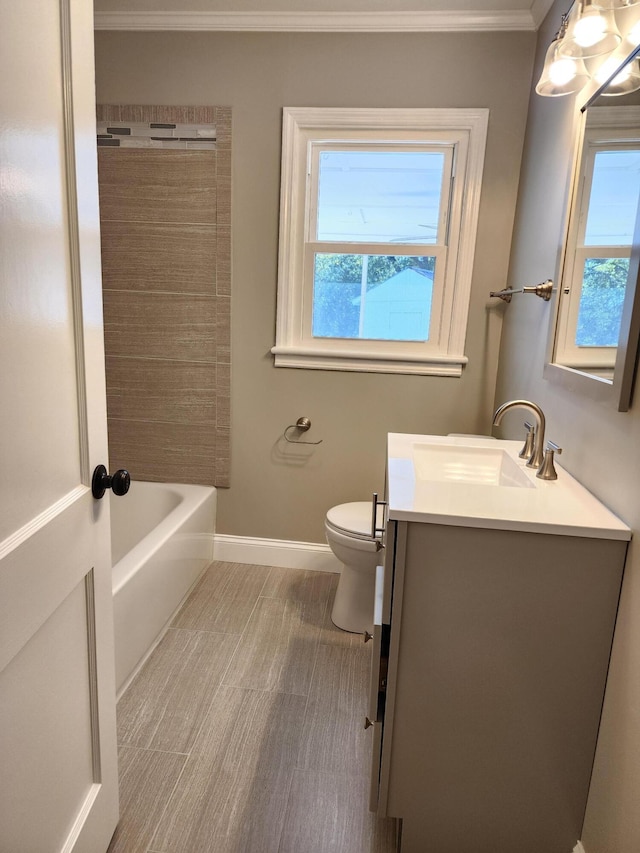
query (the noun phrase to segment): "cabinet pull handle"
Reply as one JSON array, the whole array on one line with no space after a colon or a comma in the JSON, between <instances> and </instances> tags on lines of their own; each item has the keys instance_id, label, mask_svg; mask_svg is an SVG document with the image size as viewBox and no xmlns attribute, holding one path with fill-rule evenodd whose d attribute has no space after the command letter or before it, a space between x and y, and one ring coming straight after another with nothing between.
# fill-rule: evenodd
<instances>
[{"instance_id":1,"label":"cabinet pull handle","mask_svg":"<svg viewBox=\"0 0 640 853\"><path fill-rule=\"evenodd\" d=\"M379 506L387 506L387 501L378 501L378 493L373 493L372 502L372 513L371 534L371 538L375 540L377 539L377 534L384 534L385 529L384 526L384 517L383 519L383 527L378 527L377 522L377 511Z\"/></svg>"}]
</instances>

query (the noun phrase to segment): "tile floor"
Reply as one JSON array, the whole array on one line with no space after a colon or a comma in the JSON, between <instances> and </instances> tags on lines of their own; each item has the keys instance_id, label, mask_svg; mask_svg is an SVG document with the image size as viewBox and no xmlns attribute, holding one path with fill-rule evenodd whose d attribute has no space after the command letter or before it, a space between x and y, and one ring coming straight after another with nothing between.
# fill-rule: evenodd
<instances>
[{"instance_id":1,"label":"tile floor","mask_svg":"<svg viewBox=\"0 0 640 853\"><path fill-rule=\"evenodd\" d=\"M336 630L329 617L338 577L334 574L216 562L212 564L174 620L171 627L118 704L118 722L121 818L108 853L394 853L396 821L378 819L368 811L368 797L371 732L363 727L367 703L370 650L361 637Z\"/></svg>"}]
</instances>

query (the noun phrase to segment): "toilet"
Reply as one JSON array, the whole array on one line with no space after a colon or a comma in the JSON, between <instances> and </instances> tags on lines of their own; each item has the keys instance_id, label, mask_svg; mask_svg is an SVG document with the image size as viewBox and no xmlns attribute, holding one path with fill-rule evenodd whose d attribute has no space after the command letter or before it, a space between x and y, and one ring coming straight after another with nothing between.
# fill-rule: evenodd
<instances>
[{"instance_id":1,"label":"toilet","mask_svg":"<svg viewBox=\"0 0 640 853\"><path fill-rule=\"evenodd\" d=\"M372 505L370 501L344 503L331 508L326 514L325 525L327 541L333 553L343 565L331 615L332 622L338 627L346 631L358 633L371 632L373 624L376 567L382 560L379 543L371 538Z\"/></svg>"}]
</instances>

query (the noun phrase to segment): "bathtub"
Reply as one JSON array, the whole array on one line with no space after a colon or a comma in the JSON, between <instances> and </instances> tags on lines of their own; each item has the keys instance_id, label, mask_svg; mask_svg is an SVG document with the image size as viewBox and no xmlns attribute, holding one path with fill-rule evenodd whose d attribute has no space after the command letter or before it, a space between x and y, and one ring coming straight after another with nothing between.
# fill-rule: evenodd
<instances>
[{"instance_id":1,"label":"bathtub","mask_svg":"<svg viewBox=\"0 0 640 853\"><path fill-rule=\"evenodd\" d=\"M120 695L164 633L173 616L213 557L213 548L216 502L216 489L203 486L153 483L133 481L128 495L115 498L110 492L111 508L116 684Z\"/></svg>"}]
</instances>

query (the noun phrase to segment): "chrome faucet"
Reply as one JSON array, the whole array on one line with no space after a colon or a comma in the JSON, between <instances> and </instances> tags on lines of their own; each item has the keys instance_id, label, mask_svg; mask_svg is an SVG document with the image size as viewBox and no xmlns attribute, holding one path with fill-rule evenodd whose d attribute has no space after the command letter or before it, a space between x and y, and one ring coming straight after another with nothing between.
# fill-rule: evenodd
<instances>
[{"instance_id":1,"label":"chrome faucet","mask_svg":"<svg viewBox=\"0 0 640 853\"><path fill-rule=\"evenodd\" d=\"M544 460L544 438L546 422L544 414L539 406L532 402L524 400L513 400L503 404L495 411L493 419L493 426L498 426L501 422L504 414L511 409L516 408L523 408L529 410L534 416L536 420L536 425L533 451L526 464L529 468L540 468Z\"/></svg>"}]
</instances>

